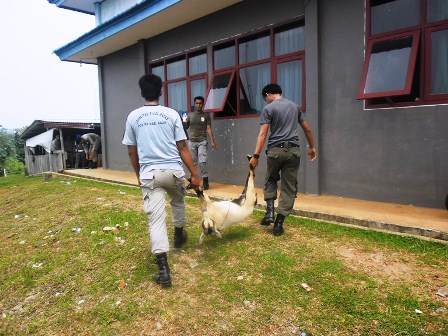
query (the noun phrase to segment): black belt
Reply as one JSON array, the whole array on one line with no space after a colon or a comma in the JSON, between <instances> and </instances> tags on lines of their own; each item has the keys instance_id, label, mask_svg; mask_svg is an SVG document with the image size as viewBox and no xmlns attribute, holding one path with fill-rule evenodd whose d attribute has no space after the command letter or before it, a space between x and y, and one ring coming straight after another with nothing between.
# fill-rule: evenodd
<instances>
[{"instance_id":1,"label":"black belt","mask_svg":"<svg viewBox=\"0 0 448 336\"><path fill-rule=\"evenodd\" d=\"M287 142L283 142L274 146L271 147L283 148L286 148L299 147L299 145L291 142L285 141Z\"/></svg>"}]
</instances>

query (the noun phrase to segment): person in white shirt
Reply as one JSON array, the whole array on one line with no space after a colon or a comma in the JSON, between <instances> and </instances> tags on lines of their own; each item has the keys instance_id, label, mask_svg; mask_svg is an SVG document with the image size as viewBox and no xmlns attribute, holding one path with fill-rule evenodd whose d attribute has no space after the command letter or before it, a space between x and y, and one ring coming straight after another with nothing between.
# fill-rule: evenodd
<instances>
[{"instance_id":1,"label":"person in white shirt","mask_svg":"<svg viewBox=\"0 0 448 336\"><path fill-rule=\"evenodd\" d=\"M141 94L145 101L145 105L131 112L127 117L124 137L122 143L127 146L129 158L142 191L144 202L144 209L148 216L148 222L152 253L155 255L159 270L154 280L163 287L171 287L171 278L167 258L169 247L166 223L165 194L169 195L172 211L172 223L175 229L174 236L174 248L180 248L186 242L187 238L184 226L186 222L185 205L185 174L182 163L187 167L191 174L191 183L196 189L200 185L198 173L194 164L186 141L186 137L181 118L176 110L159 105L162 86L161 78L153 74L141 76L139 83Z\"/></svg>"}]
</instances>

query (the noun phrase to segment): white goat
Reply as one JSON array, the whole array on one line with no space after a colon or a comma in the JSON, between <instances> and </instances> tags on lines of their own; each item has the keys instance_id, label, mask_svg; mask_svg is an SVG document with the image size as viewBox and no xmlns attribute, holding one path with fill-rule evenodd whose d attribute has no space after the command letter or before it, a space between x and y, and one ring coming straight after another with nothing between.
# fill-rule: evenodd
<instances>
[{"instance_id":1,"label":"white goat","mask_svg":"<svg viewBox=\"0 0 448 336\"><path fill-rule=\"evenodd\" d=\"M220 231L226 227L240 222L249 217L253 212L254 208L257 203L257 197L254 186L254 170L251 166L250 168L245 187L239 198L231 201L221 201L213 202L201 188L196 190L197 195L201 202L202 214L202 223L203 231L198 242L202 243L204 235L207 235L213 233L220 237L221 237Z\"/></svg>"}]
</instances>

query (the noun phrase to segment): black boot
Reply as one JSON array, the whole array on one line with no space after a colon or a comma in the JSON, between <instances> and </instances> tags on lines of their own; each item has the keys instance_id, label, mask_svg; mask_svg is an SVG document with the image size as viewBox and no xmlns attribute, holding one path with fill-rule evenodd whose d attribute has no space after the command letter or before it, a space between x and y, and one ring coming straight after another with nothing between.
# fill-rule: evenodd
<instances>
[{"instance_id":1,"label":"black boot","mask_svg":"<svg viewBox=\"0 0 448 336\"><path fill-rule=\"evenodd\" d=\"M170 287L171 285L171 281L170 272L167 260L167 255L165 251L164 253L162 253L156 254L156 261L158 265L159 270L157 275L155 276L155 280L157 284L159 284L163 287Z\"/></svg>"},{"instance_id":2,"label":"black boot","mask_svg":"<svg viewBox=\"0 0 448 336\"><path fill-rule=\"evenodd\" d=\"M260 224L265 226L269 226L270 224L274 223L274 215L275 217L274 210L274 199L269 199L267 200L266 201L266 211L265 215Z\"/></svg>"},{"instance_id":3,"label":"black boot","mask_svg":"<svg viewBox=\"0 0 448 336\"><path fill-rule=\"evenodd\" d=\"M92 162L91 167L91 169L96 169L98 165L98 163L96 162Z\"/></svg>"},{"instance_id":4,"label":"black boot","mask_svg":"<svg viewBox=\"0 0 448 336\"><path fill-rule=\"evenodd\" d=\"M92 164L92 161L91 160L87 160L86 163L87 164L83 167L86 169L90 169Z\"/></svg>"},{"instance_id":5,"label":"black boot","mask_svg":"<svg viewBox=\"0 0 448 336\"><path fill-rule=\"evenodd\" d=\"M283 224L285 218L286 217L280 214L277 214L276 220L275 220L273 232L274 236L280 236L284 233Z\"/></svg>"},{"instance_id":6,"label":"black boot","mask_svg":"<svg viewBox=\"0 0 448 336\"><path fill-rule=\"evenodd\" d=\"M204 177L203 180L203 188L204 190L208 190L209 188L209 184L208 177Z\"/></svg>"},{"instance_id":7,"label":"black boot","mask_svg":"<svg viewBox=\"0 0 448 336\"><path fill-rule=\"evenodd\" d=\"M179 248L182 247L187 240L187 234L183 229L183 227L180 228L176 227L175 226L174 239L174 246L175 248Z\"/></svg>"}]
</instances>

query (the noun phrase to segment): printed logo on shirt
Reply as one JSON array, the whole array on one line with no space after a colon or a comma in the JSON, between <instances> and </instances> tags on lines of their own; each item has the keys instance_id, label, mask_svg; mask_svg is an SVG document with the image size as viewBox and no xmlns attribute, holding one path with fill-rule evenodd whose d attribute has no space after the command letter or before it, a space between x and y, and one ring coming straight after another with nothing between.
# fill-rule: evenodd
<instances>
[{"instance_id":1,"label":"printed logo on shirt","mask_svg":"<svg viewBox=\"0 0 448 336\"><path fill-rule=\"evenodd\" d=\"M167 120L169 120L169 117L163 113L156 111L152 112L147 112L142 114L138 117L136 121L137 127L150 126L165 124L167 123ZM165 120L147 122L143 122L143 118L150 116L157 116L162 118Z\"/></svg>"}]
</instances>

